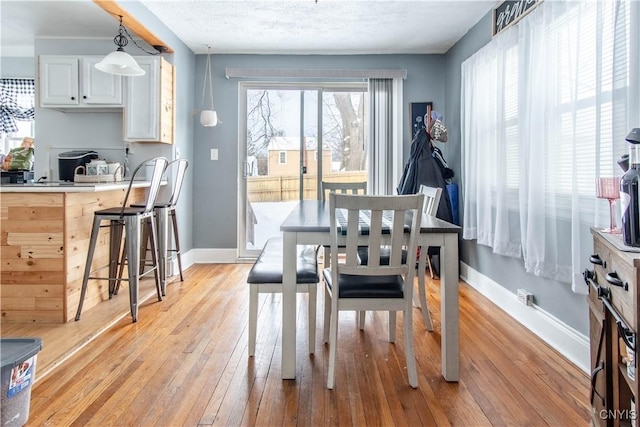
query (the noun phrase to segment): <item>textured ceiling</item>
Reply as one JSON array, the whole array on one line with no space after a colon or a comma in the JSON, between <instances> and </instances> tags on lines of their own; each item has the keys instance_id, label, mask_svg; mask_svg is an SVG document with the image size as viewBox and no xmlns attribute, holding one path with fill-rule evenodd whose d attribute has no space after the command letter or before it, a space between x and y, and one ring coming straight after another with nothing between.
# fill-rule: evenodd
<instances>
[{"instance_id":1,"label":"textured ceiling","mask_svg":"<svg viewBox=\"0 0 640 427\"><path fill-rule=\"evenodd\" d=\"M289 54L331 54L444 53L452 46L496 4L495 0L460 1L452 0L391 1L373 0L302 0L258 1L228 0L142 0L146 7L153 13L196 53L206 53L208 44L214 53Z\"/></svg>"},{"instance_id":2,"label":"textured ceiling","mask_svg":"<svg viewBox=\"0 0 640 427\"><path fill-rule=\"evenodd\" d=\"M496 0L475 0L469 1L445 0L397 1L369 0L301 0L140 0L143 4L196 53L206 53L209 45L213 53L282 54L333 54L444 53L452 46L496 4ZM89 0L53 1L0 0L0 55L5 56L33 56L33 38L113 38L117 29L117 22L113 18Z\"/></svg>"}]
</instances>

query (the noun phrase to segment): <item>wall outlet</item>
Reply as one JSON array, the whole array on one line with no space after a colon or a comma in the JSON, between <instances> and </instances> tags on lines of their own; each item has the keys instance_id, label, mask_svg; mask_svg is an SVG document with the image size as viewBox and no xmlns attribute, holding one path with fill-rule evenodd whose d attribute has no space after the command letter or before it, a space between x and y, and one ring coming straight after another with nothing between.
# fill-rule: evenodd
<instances>
[{"instance_id":1,"label":"wall outlet","mask_svg":"<svg viewBox=\"0 0 640 427\"><path fill-rule=\"evenodd\" d=\"M520 302L525 305L529 306L533 305L533 297L534 297L532 293L524 289L518 289L517 292L517 297Z\"/></svg>"},{"instance_id":2,"label":"wall outlet","mask_svg":"<svg viewBox=\"0 0 640 427\"><path fill-rule=\"evenodd\" d=\"M133 147L133 143L131 142L126 141L125 143L124 141L124 147L126 153L127 151L127 154L134 154Z\"/></svg>"},{"instance_id":3,"label":"wall outlet","mask_svg":"<svg viewBox=\"0 0 640 427\"><path fill-rule=\"evenodd\" d=\"M210 153L211 159L212 160L218 160L218 149L211 149Z\"/></svg>"}]
</instances>

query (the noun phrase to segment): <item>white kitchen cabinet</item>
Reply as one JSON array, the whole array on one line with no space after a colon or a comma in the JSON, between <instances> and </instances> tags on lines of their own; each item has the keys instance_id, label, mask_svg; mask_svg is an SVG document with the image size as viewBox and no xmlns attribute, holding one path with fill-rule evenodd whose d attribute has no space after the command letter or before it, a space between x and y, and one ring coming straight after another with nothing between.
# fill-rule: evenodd
<instances>
[{"instance_id":1,"label":"white kitchen cabinet","mask_svg":"<svg viewBox=\"0 0 640 427\"><path fill-rule=\"evenodd\" d=\"M105 73L95 68L94 65L101 60L102 56L74 56L40 55L39 60L39 88L40 106L44 107L76 109L114 108L123 107L123 100L122 77Z\"/></svg>"},{"instance_id":2,"label":"white kitchen cabinet","mask_svg":"<svg viewBox=\"0 0 640 427\"><path fill-rule=\"evenodd\" d=\"M161 57L135 57L140 67L145 70L145 75L129 78L126 85L126 90L124 114L124 139L128 141L173 143L174 125L174 66Z\"/></svg>"}]
</instances>

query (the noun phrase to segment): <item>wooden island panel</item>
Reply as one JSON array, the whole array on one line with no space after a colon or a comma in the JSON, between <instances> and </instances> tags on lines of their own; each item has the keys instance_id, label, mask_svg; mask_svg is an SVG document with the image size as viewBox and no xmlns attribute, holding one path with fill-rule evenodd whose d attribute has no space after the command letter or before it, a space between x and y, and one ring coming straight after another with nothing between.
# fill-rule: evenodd
<instances>
[{"instance_id":1,"label":"wooden island panel","mask_svg":"<svg viewBox=\"0 0 640 427\"><path fill-rule=\"evenodd\" d=\"M100 192L20 193L2 193L0 203L0 257L1 261L0 284L0 299L1 321L5 323L63 323L74 319L79 297L89 243L94 210L121 205L127 188ZM96 281L89 284L84 310L88 309L109 298L107 281ZM102 230L92 265L95 269L108 263L108 230ZM130 197L131 203L144 200L144 188L133 188ZM106 270L98 274L106 277Z\"/></svg>"}]
</instances>

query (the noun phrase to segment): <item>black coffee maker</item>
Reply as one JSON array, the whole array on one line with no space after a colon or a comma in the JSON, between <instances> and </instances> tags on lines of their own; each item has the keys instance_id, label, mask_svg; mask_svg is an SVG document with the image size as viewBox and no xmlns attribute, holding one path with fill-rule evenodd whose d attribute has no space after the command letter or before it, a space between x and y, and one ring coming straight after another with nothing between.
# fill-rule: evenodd
<instances>
[{"instance_id":1,"label":"black coffee maker","mask_svg":"<svg viewBox=\"0 0 640 427\"><path fill-rule=\"evenodd\" d=\"M640 128L633 128L625 139L630 145L628 163L628 169L621 179L620 186L620 195L622 214L622 231L623 241L625 245L636 247L640 247L640 197L639 193L640 177Z\"/></svg>"}]
</instances>

